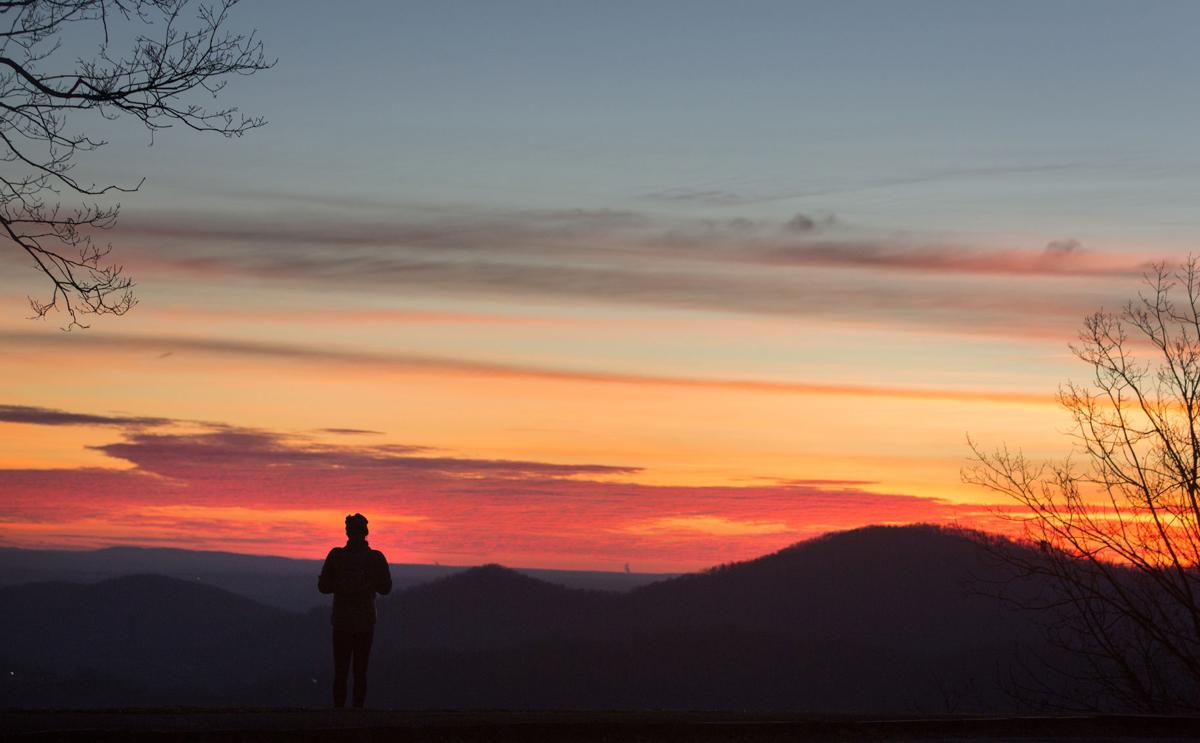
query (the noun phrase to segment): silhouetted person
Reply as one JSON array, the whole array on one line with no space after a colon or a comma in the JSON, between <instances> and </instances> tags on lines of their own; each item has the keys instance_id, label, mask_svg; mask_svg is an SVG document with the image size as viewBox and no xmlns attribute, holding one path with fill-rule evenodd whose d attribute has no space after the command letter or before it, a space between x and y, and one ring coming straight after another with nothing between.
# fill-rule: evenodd
<instances>
[{"instance_id":1,"label":"silhouetted person","mask_svg":"<svg viewBox=\"0 0 1200 743\"><path fill-rule=\"evenodd\" d=\"M347 678L352 663L354 671L353 703L356 708L364 705L367 687L367 672L376 619L375 594L387 595L392 587L389 565L382 552L370 548L366 540L368 533L368 520L358 512L345 518L345 527L348 540L345 546L332 548L325 561L318 582L318 588L321 593L334 595L332 615L334 666L333 699L334 707L344 707L347 693Z\"/></svg>"}]
</instances>

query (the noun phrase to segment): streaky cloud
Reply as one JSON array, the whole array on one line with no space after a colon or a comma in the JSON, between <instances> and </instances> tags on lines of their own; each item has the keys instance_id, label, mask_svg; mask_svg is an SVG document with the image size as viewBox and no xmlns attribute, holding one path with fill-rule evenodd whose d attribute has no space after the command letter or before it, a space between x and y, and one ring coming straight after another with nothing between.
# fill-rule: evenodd
<instances>
[{"instance_id":1,"label":"streaky cloud","mask_svg":"<svg viewBox=\"0 0 1200 743\"><path fill-rule=\"evenodd\" d=\"M474 359L403 354L387 354L242 340L172 336L119 336L91 333L71 337L0 331L0 341L17 346L62 348L66 344L126 352L169 347L210 354L288 359L316 363L333 363L395 371L435 371L487 377L536 379L568 382L659 386L682 388L714 389L783 394L814 394L1042 405L1057 404L1055 396L999 390L881 386L742 379L689 377L571 369L494 362Z\"/></svg>"},{"instance_id":2,"label":"streaky cloud","mask_svg":"<svg viewBox=\"0 0 1200 743\"><path fill-rule=\"evenodd\" d=\"M0 520L0 542L31 546L184 543L201 548L224 549L253 544L258 551L295 556L322 554L343 513L353 510L369 512L380 536L406 552L464 563L515 559L527 564L620 564L629 560L687 569L753 556L826 531L872 523L984 523L990 516L979 506L905 494L869 492L853 481L820 479L740 485L654 485L633 481L641 468L618 464L578 464L430 455L424 446L332 444L281 431L244 428L217 422L186 433L152 431L130 424L117 440L93 448L133 466L121 469L92 467L37 469L0 468L0 490L5 502L5 518Z\"/></svg>"},{"instance_id":3,"label":"streaky cloud","mask_svg":"<svg viewBox=\"0 0 1200 743\"><path fill-rule=\"evenodd\" d=\"M106 426L129 427L156 427L170 425L174 420L169 418L140 416L110 415L71 412L43 407L15 405L0 405L0 422L49 426Z\"/></svg>"},{"instance_id":4,"label":"streaky cloud","mask_svg":"<svg viewBox=\"0 0 1200 743\"><path fill-rule=\"evenodd\" d=\"M757 316L811 318L980 336L1060 335L1073 330L1079 316L1122 297L1121 282L1136 280L1159 255L1087 250L1076 240L1057 237L1026 246L975 244L949 238L868 233L835 220L832 215L800 213L785 221L739 218L678 219L626 211L586 210L504 212L464 209L457 212L427 210L358 219L318 215L270 221L249 218L211 219L186 214L119 225L130 271L153 280L203 281L218 287L248 278L284 289L371 296L401 295L438 301L532 302L597 307L635 307ZM1012 280L1020 277L1055 279L1021 286L1019 302ZM825 229L837 223L837 236Z\"/></svg>"},{"instance_id":5,"label":"streaky cloud","mask_svg":"<svg viewBox=\"0 0 1200 743\"><path fill-rule=\"evenodd\" d=\"M111 457L129 462L143 471L166 477L179 477L204 472L221 472L222 476L234 467L248 467L278 474L281 468L312 469L402 470L446 476L541 477L555 478L576 476L629 475L641 470L636 467L589 464L561 464L516 460L418 456L427 449L423 447L358 447L323 445L294 440L277 432L234 429L187 434L127 433L124 441L89 447Z\"/></svg>"},{"instance_id":6,"label":"streaky cloud","mask_svg":"<svg viewBox=\"0 0 1200 743\"><path fill-rule=\"evenodd\" d=\"M675 202L690 202L708 205L727 206L741 205L747 203L747 197L735 192L717 189L703 189L683 187L679 187L646 193L643 198L652 201Z\"/></svg>"},{"instance_id":7,"label":"streaky cloud","mask_svg":"<svg viewBox=\"0 0 1200 743\"><path fill-rule=\"evenodd\" d=\"M977 274L1033 274L1058 276L1139 275L1152 257L1088 252L1075 239L1051 240L1044 249L1000 247L934 238L860 235L832 241L817 235L837 223L835 215L798 213L780 223L736 217L721 220L664 218L632 211L575 209L516 212L466 211L383 220L310 217L268 221L245 218L213 219L191 214L122 223L121 233L139 243L153 237L154 249L139 256L146 265L187 270L244 272L260 275L339 277L371 264L375 273L354 273L364 282L396 280L398 274L442 267L448 257L479 260L478 269L537 258L550 264L519 266L526 269L555 267L561 271L595 263L614 264L635 256L662 261L656 268L682 267L694 261L755 265L828 265L856 268Z\"/></svg>"},{"instance_id":8,"label":"streaky cloud","mask_svg":"<svg viewBox=\"0 0 1200 743\"><path fill-rule=\"evenodd\" d=\"M383 435L384 432L374 430L353 428L326 427L328 428L316 429L320 432L341 435L359 436L366 435Z\"/></svg>"},{"instance_id":9,"label":"streaky cloud","mask_svg":"<svg viewBox=\"0 0 1200 743\"><path fill-rule=\"evenodd\" d=\"M910 271L945 272L972 274L1082 277L1127 276L1140 274L1148 267L1149 261L1102 255L1088 254L1077 240L1051 241L1043 250L976 250L944 246L915 248L863 243L823 243L784 245L764 250L761 257L766 262L787 265L821 265L835 267L887 268Z\"/></svg>"}]
</instances>

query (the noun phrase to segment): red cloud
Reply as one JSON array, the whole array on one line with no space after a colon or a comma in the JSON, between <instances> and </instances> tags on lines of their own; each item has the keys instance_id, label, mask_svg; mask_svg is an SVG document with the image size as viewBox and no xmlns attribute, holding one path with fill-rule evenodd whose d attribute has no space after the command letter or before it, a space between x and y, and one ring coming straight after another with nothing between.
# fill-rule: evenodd
<instances>
[{"instance_id":1,"label":"red cloud","mask_svg":"<svg viewBox=\"0 0 1200 743\"><path fill-rule=\"evenodd\" d=\"M373 539L397 561L433 561L464 564L497 561L526 566L565 567L615 567L629 561L640 569L689 569L754 556L821 533L873 523L955 522L964 508L938 499L868 492L855 482L818 481L746 486L656 486L612 481L614 477L636 473L637 468L430 456L420 447L331 446L263 431L217 429L185 434L128 431L124 440L97 448L136 466L132 470L0 470L0 493L6 505L0 540L19 545L163 544L300 556L318 555L339 537L341 514L360 510L372 517Z\"/></svg>"}]
</instances>

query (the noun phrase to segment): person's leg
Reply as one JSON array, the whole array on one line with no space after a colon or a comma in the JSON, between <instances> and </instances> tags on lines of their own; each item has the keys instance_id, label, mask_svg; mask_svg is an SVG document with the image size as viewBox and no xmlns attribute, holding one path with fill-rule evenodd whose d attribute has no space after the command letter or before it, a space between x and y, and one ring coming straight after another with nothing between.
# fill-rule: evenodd
<instances>
[{"instance_id":1,"label":"person's leg","mask_svg":"<svg viewBox=\"0 0 1200 743\"><path fill-rule=\"evenodd\" d=\"M367 676L370 654L373 642L373 626L365 631L355 633L353 645L354 685L353 696L355 708L364 706L367 689Z\"/></svg>"},{"instance_id":2,"label":"person's leg","mask_svg":"<svg viewBox=\"0 0 1200 743\"><path fill-rule=\"evenodd\" d=\"M347 678L349 673L354 644L354 634L345 630L341 630L334 628L333 634L334 671L333 688L333 703L335 707L345 707L347 693Z\"/></svg>"}]
</instances>

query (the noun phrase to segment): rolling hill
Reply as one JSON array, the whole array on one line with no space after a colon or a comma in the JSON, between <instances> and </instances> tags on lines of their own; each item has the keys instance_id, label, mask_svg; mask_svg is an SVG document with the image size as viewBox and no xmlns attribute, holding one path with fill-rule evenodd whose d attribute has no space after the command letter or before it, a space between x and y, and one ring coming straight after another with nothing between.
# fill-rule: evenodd
<instances>
[{"instance_id":1,"label":"rolling hill","mask_svg":"<svg viewBox=\"0 0 1200 743\"><path fill-rule=\"evenodd\" d=\"M868 528L807 541L757 559L660 581L623 593L567 588L495 565L469 569L380 598L370 700L375 706L465 708L709 708L871 713L997 711L1015 707L1005 690L1008 667L1019 648L1043 652L1034 618L969 588L971 581L1004 581L1004 570L969 534L917 526ZM69 706L122 703L325 705L330 681L327 609L285 612L207 585L158 576L133 576L94 584L41 583L0 589L0 601L8 608L0 620L0 659L15 672L4 677L6 706Z\"/></svg>"},{"instance_id":2,"label":"rolling hill","mask_svg":"<svg viewBox=\"0 0 1200 743\"><path fill-rule=\"evenodd\" d=\"M315 590L316 577L321 567L321 560L181 549L119 546L93 550L31 550L0 547L0 586L52 581L91 583L133 574L156 574L209 584L282 609L303 611L326 602ZM670 574L575 570L519 569L523 573L547 582L571 587L616 591L625 591L676 575ZM467 567L455 566L392 563L390 567L396 589L401 590L465 571Z\"/></svg>"}]
</instances>

